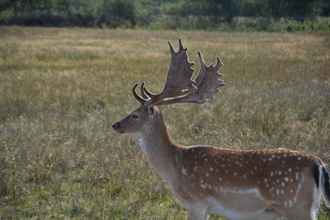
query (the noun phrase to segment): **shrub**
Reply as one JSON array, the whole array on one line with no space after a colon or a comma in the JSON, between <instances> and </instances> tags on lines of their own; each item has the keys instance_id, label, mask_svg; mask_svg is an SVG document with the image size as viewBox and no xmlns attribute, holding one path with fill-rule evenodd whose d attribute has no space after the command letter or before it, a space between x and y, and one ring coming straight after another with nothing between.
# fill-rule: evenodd
<instances>
[{"instance_id":1,"label":"shrub","mask_svg":"<svg viewBox=\"0 0 330 220\"><path fill-rule=\"evenodd\" d=\"M100 24L105 24L110 26L111 27L116 27L121 26L128 27L135 26L136 24L136 8L134 2L135 1L123 0L110 0L112 1L105 2L103 12L101 16L101 19L97 22Z\"/></svg>"}]
</instances>

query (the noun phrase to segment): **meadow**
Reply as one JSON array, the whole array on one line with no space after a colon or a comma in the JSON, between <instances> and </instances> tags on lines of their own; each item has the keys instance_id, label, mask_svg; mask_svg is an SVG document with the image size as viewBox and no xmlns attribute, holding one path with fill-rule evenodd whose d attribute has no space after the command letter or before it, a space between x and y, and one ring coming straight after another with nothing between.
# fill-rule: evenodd
<instances>
[{"instance_id":1,"label":"meadow","mask_svg":"<svg viewBox=\"0 0 330 220\"><path fill-rule=\"evenodd\" d=\"M237 33L186 31L157 31L108 29L0 27L0 219L185 219L187 213L180 208L159 178L149 167L142 153L128 136L117 135L110 126L138 106L130 91L134 83L144 80L152 91L159 92L164 82L169 62L168 39L175 44L176 39L181 38L188 50L191 60L196 61L196 52L200 49L208 63L214 62L217 55L221 57L224 63L222 70L226 84L213 101L203 105L192 105L186 104L161 107L171 135L176 142L183 144L210 144L225 147L262 149L282 147L304 151L317 155L330 165L330 33ZM320 220L330 220L330 211L323 207ZM211 216L213 220L221 217ZM197 63L194 68L198 70Z\"/></svg>"}]
</instances>

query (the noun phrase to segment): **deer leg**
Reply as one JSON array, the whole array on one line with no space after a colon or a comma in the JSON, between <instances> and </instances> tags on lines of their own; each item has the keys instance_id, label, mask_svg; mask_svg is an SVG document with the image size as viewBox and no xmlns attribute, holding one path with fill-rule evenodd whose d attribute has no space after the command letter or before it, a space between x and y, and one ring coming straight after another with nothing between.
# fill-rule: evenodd
<instances>
[{"instance_id":1,"label":"deer leg","mask_svg":"<svg viewBox=\"0 0 330 220\"><path fill-rule=\"evenodd\" d=\"M316 201L315 204L307 206L306 205L298 206L297 207L290 210L288 212L286 216L287 216L288 220L297 220L295 219L304 220L317 220L318 218L318 211L319 205L318 201Z\"/></svg>"},{"instance_id":2,"label":"deer leg","mask_svg":"<svg viewBox=\"0 0 330 220\"><path fill-rule=\"evenodd\" d=\"M208 218L207 213L205 209L197 209L191 208L193 209L188 210L188 220L207 220Z\"/></svg>"},{"instance_id":3,"label":"deer leg","mask_svg":"<svg viewBox=\"0 0 330 220\"><path fill-rule=\"evenodd\" d=\"M267 211L263 213L256 217L250 220L276 220L280 219L280 216L276 213L269 211Z\"/></svg>"},{"instance_id":4,"label":"deer leg","mask_svg":"<svg viewBox=\"0 0 330 220\"><path fill-rule=\"evenodd\" d=\"M320 202L316 201L316 205L314 204L311 206L310 207L302 206L298 208L298 207L293 209L288 212L287 217L290 220L297 220L295 219L304 220L316 220L318 219L319 203Z\"/></svg>"},{"instance_id":5,"label":"deer leg","mask_svg":"<svg viewBox=\"0 0 330 220\"><path fill-rule=\"evenodd\" d=\"M305 179L305 181L300 192L297 196L297 204L289 211L287 216L289 220L301 219L302 220L317 220L320 204L321 196L320 192L315 183L313 178L310 177L311 174L307 173Z\"/></svg>"},{"instance_id":6,"label":"deer leg","mask_svg":"<svg viewBox=\"0 0 330 220\"><path fill-rule=\"evenodd\" d=\"M295 219L304 220L317 220L317 216L313 214L310 212L309 212L304 211L299 213L297 212L293 212L289 213L287 217L288 219L289 220L297 220Z\"/></svg>"}]
</instances>

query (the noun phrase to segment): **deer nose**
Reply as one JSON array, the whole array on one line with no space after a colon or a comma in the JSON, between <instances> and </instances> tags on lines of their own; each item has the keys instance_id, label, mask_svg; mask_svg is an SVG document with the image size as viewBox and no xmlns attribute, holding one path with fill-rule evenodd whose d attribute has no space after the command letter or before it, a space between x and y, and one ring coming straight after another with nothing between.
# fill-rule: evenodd
<instances>
[{"instance_id":1,"label":"deer nose","mask_svg":"<svg viewBox=\"0 0 330 220\"><path fill-rule=\"evenodd\" d=\"M116 129L120 128L120 123L118 122L114 124L113 123L112 128L116 130Z\"/></svg>"}]
</instances>

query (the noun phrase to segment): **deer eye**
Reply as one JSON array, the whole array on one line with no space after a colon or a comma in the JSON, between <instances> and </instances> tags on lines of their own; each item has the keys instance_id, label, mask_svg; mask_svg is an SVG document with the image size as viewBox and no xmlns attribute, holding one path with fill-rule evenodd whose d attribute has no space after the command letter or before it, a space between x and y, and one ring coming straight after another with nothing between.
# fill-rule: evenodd
<instances>
[{"instance_id":1,"label":"deer eye","mask_svg":"<svg viewBox=\"0 0 330 220\"><path fill-rule=\"evenodd\" d=\"M133 114L131 117L134 119L138 119L138 115Z\"/></svg>"}]
</instances>

